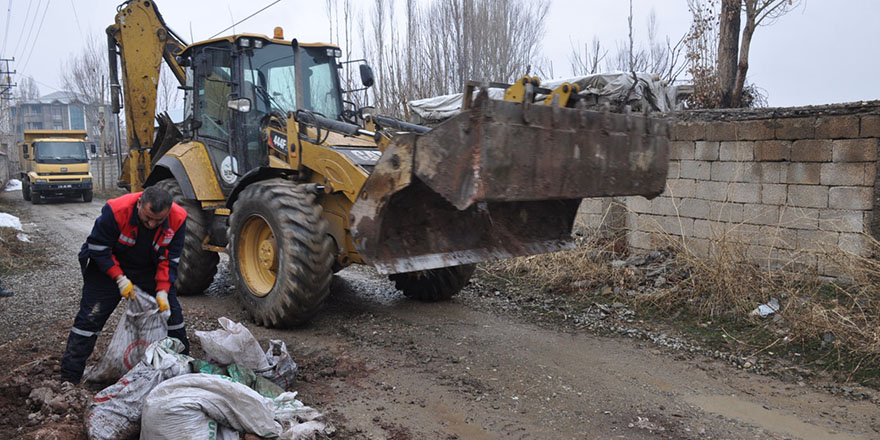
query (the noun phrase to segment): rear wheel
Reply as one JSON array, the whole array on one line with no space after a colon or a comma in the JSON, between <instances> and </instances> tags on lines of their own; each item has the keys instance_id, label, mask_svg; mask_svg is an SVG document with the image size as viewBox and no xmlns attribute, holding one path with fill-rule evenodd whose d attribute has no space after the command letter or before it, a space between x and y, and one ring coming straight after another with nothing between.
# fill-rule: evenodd
<instances>
[{"instance_id":1,"label":"rear wheel","mask_svg":"<svg viewBox=\"0 0 880 440\"><path fill-rule=\"evenodd\" d=\"M334 242L328 233L329 223L322 217L323 210L316 200L316 195L304 187L282 179L272 179L251 184L240 194L233 207L230 222L228 249L239 295L244 305L258 324L269 327L284 327L302 324L312 318L328 295L332 273Z\"/></svg>"},{"instance_id":2,"label":"rear wheel","mask_svg":"<svg viewBox=\"0 0 880 440\"><path fill-rule=\"evenodd\" d=\"M87 189L89 190L84 190L82 194L83 201L87 203L92 201L93 199L93 190L91 189Z\"/></svg>"},{"instance_id":3,"label":"rear wheel","mask_svg":"<svg viewBox=\"0 0 880 440\"><path fill-rule=\"evenodd\" d=\"M32 197L31 196L31 192L29 183L27 178L26 178L22 180L22 195L24 200L27 201L31 201Z\"/></svg>"},{"instance_id":4,"label":"rear wheel","mask_svg":"<svg viewBox=\"0 0 880 440\"><path fill-rule=\"evenodd\" d=\"M200 294L210 286L217 271L217 265L219 261L219 255L215 252L204 250L202 244L208 235L209 228L208 216L200 207L197 201L184 198L182 191L178 182L173 179L168 179L157 182L155 186L166 190L171 196L173 201L185 209L187 213L186 232L184 240L184 248L179 263L175 287L179 295L193 295Z\"/></svg>"},{"instance_id":5,"label":"rear wheel","mask_svg":"<svg viewBox=\"0 0 880 440\"><path fill-rule=\"evenodd\" d=\"M411 299L427 302L433 302L447 300L458 293L467 283L473 274L476 266L472 264L389 275L389 279L395 283L395 287Z\"/></svg>"}]
</instances>

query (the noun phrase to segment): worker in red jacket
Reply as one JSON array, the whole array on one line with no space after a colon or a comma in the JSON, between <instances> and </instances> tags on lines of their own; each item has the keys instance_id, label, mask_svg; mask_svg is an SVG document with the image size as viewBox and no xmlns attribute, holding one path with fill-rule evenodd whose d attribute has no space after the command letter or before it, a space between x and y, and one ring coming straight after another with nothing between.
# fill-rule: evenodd
<instances>
[{"instance_id":1,"label":"worker in red jacket","mask_svg":"<svg viewBox=\"0 0 880 440\"><path fill-rule=\"evenodd\" d=\"M80 308L71 330L61 364L61 380L79 384L87 361L94 348L98 334L122 298L134 299L134 284L146 292L155 294L160 311L171 310L168 326L168 335L180 339L185 345L184 355L189 353L189 346L180 305L173 286L184 243L186 211L172 201L167 191L157 187L148 187L141 193L133 193L107 201L79 254L84 280Z\"/></svg>"}]
</instances>

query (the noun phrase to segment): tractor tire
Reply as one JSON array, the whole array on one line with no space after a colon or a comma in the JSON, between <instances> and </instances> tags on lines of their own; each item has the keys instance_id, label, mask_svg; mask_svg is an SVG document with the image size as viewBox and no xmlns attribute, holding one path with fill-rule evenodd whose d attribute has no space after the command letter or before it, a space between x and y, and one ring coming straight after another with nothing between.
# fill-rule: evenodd
<instances>
[{"instance_id":1,"label":"tractor tire","mask_svg":"<svg viewBox=\"0 0 880 440\"><path fill-rule=\"evenodd\" d=\"M463 265L389 275L388 279L395 283L395 287L410 299L426 302L434 302L448 300L462 290L474 273L476 266L472 264Z\"/></svg>"},{"instance_id":2,"label":"tractor tire","mask_svg":"<svg viewBox=\"0 0 880 440\"><path fill-rule=\"evenodd\" d=\"M207 214L201 209L197 201L189 199L184 199L179 183L173 179L166 179L158 182L154 185L165 190L171 195L173 201L185 209L187 213L186 232L182 254L179 263L175 285L178 296L197 295L203 293L211 284L217 271L219 256L216 252L204 250L202 244L209 232L209 222Z\"/></svg>"},{"instance_id":3,"label":"tractor tire","mask_svg":"<svg viewBox=\"0 0 880 440\"><path fill-rule=\"evenodd\" d=\"M84 190L82 194L83 201L86 203L92 202L93 198L93 190L89 189L90 190Z\"/></svg>"},{"instance_id":4,"label":"tractor tire","mask_svg":"<svg viewBox=\"0 0 880 440\"><path fill-rule=\"evenodd\" d=\"M252 184L242 191L233 206L228 234L230 261L240 299L257 324L267 327L289 327L303 324L313 317L329 294L335 246L329 232L329 224L323 216L323 210L316 200L316 195L303 186L281 179L271 179Z\"/></svg>"},{"instance_id":5,"label":"tractor tire","mask_svg":"<svg viewBox=\"0 0 880 440\"><path fill-rule=\"evenodd\" d=\"M32 201L30 186L27 178L26 178L22 180L22 195L24 200L27 201Z\"/></svg>"},{"instance_id":6,"label":"tractor tire","mask_svg":"<svg viewBox=\"0 0 880 440\"><path fill-rule=\"evenodd\" d=\"M42 199L40 192L36 191L31 191L31 200L34 205L41 204L43 200Z\"/></svg>"}]
</instances>

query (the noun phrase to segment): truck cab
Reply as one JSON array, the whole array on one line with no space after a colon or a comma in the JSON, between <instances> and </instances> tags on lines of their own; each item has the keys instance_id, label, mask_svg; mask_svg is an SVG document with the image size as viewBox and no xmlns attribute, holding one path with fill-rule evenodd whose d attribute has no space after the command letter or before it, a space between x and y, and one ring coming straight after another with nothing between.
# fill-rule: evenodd
<instances>
[{"instance_id":1,"label":"truck cab","mask_svg":"<svg viewBox=\"0 0 880 440\"><path fill-rule=\"evenodd\" d=\"M24 139L18 146L21 166L22 193L25 200L38 204L48 197L81 197L86 202L91 202L93 195L93 178L89 166L89 154L85 143L86 131L82 130L25 130Z\"/></svg>"}]
</instances>

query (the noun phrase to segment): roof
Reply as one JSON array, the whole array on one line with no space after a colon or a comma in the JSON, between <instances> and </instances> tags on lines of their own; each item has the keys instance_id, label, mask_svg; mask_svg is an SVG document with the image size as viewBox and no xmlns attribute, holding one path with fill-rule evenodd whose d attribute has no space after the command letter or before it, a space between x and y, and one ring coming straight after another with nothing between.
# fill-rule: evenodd
<instances>
[{"instance_id":1,"label":"roof","mask_svg":"<svg viewBox=\"0 0 880 440\"><path fill-rule=\"evenodd\" d=\"M19 101L19 104L52 104L54 103L69 104L73 102L77 102L84 103L88 101L84 95L69 91L57 91L40 97L36 99L23 100ZM109 103L104 104L109 106Z\"/></svg>"}]
</instances>

